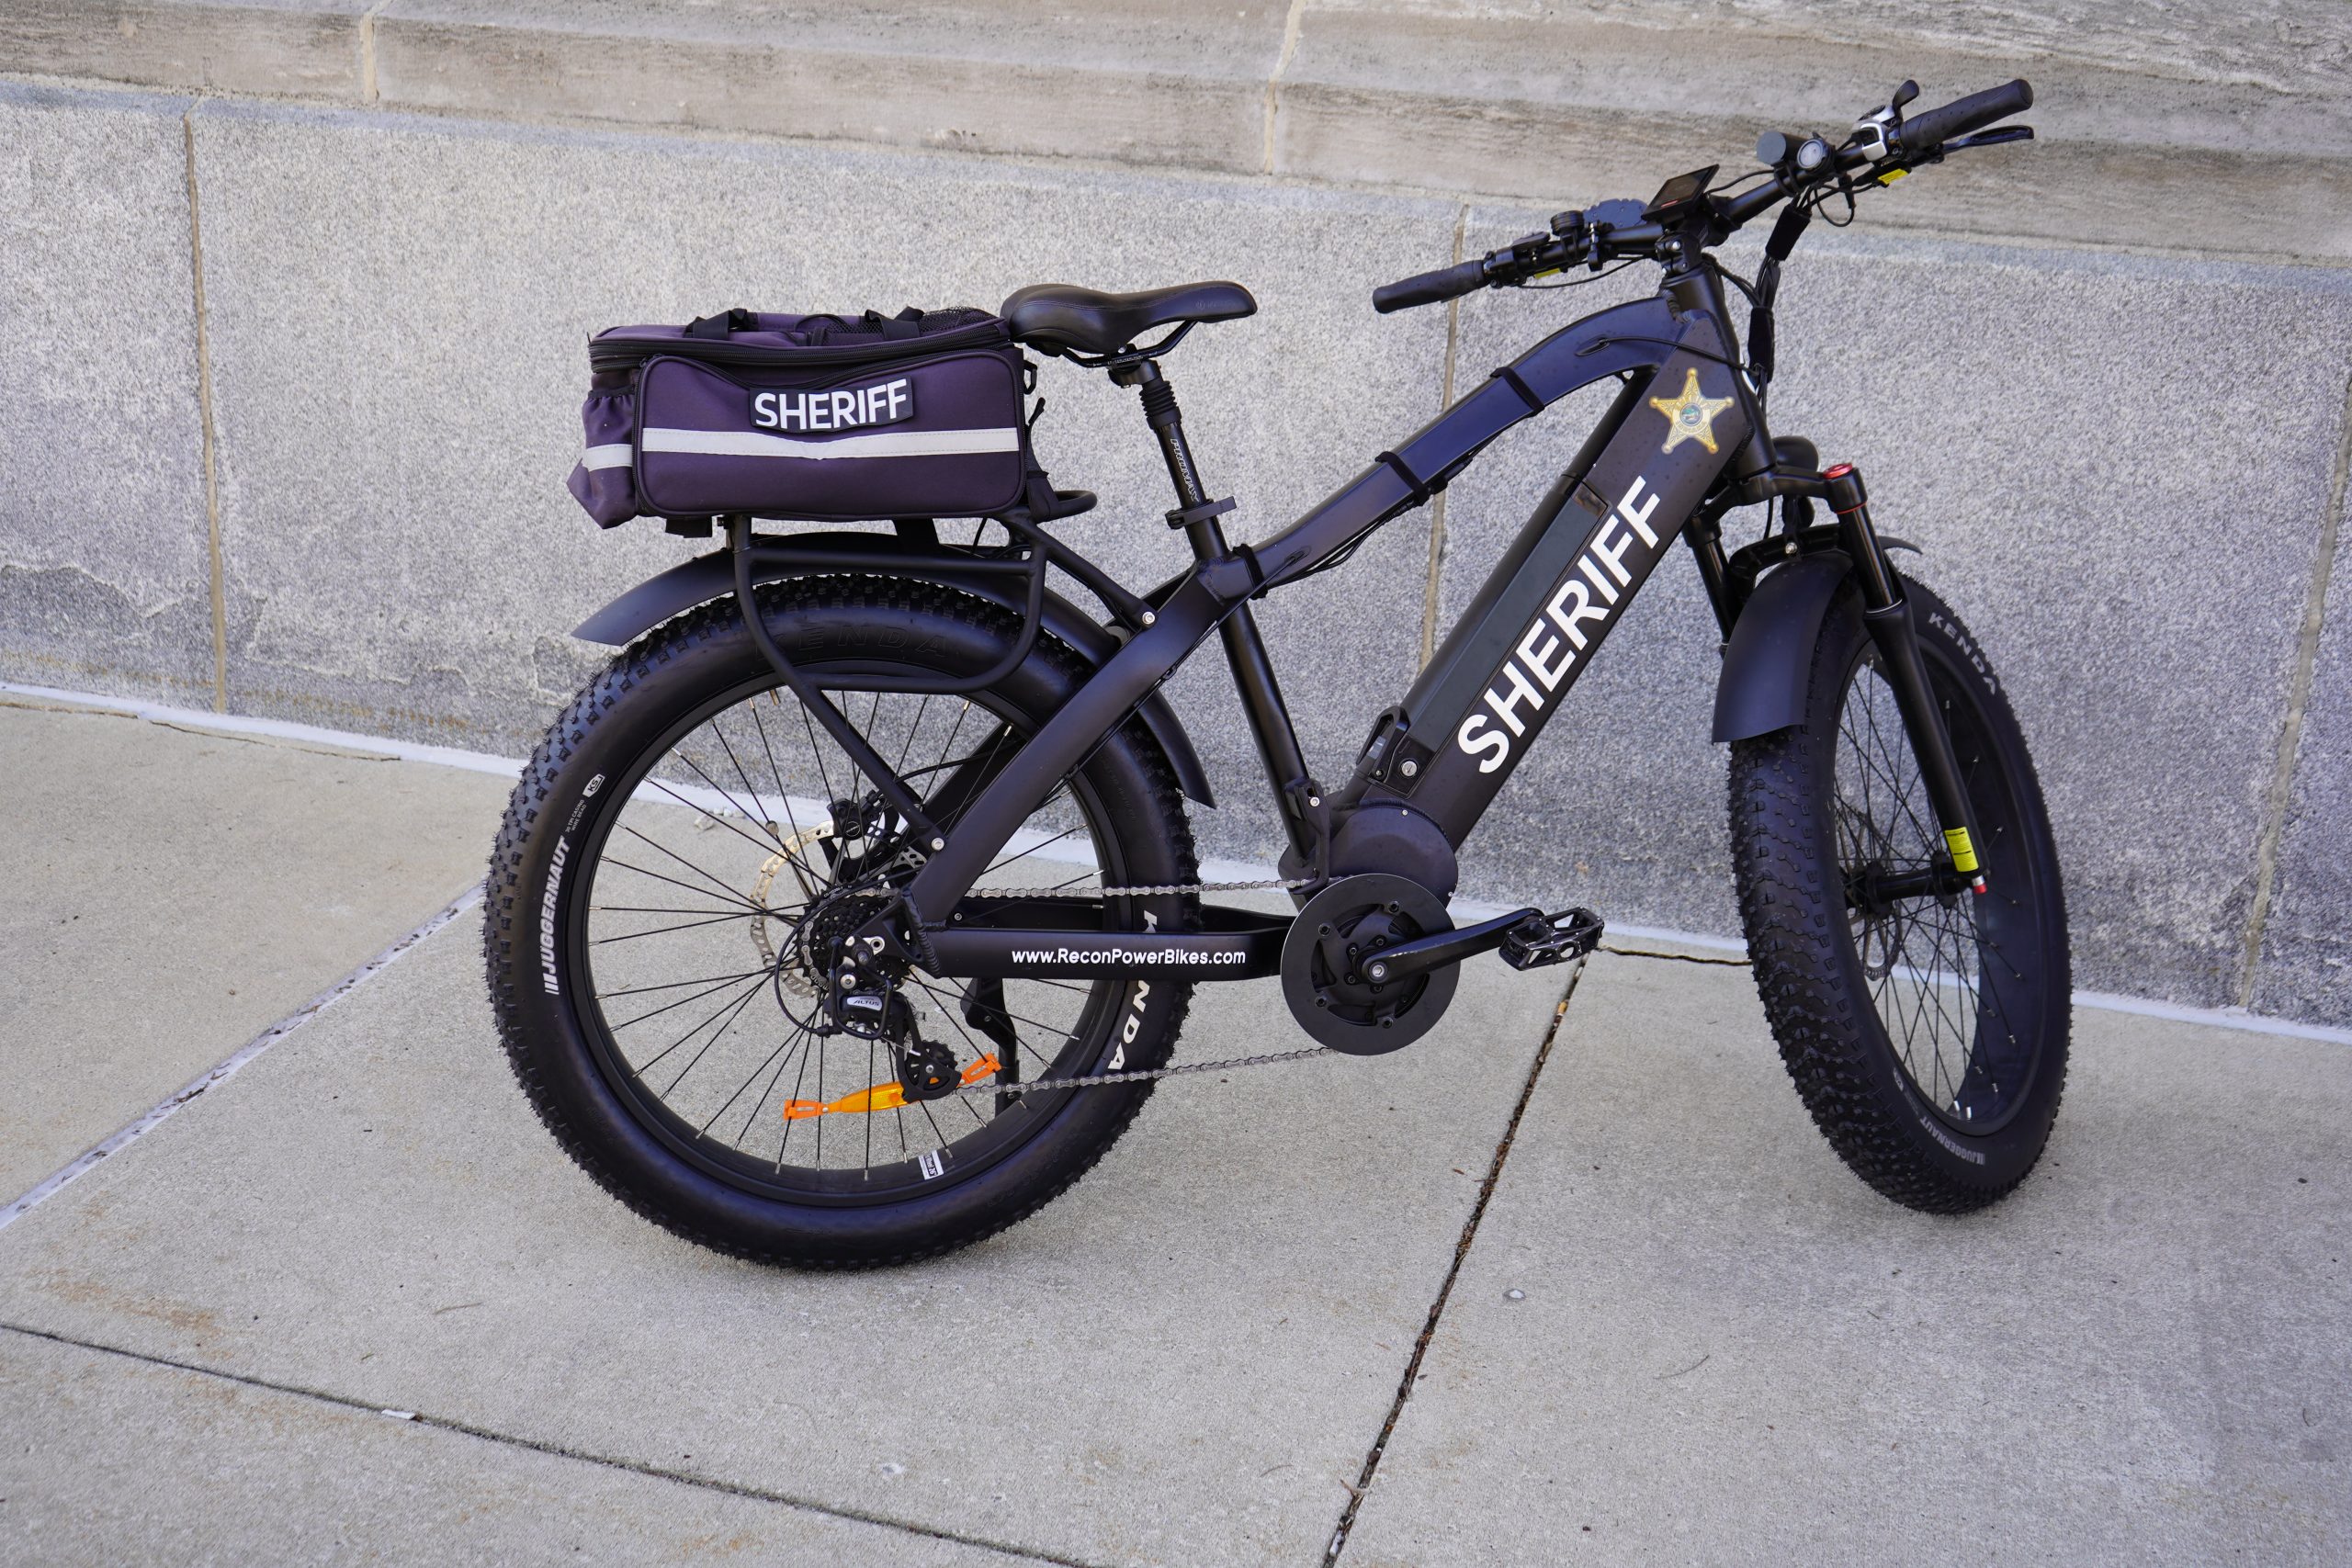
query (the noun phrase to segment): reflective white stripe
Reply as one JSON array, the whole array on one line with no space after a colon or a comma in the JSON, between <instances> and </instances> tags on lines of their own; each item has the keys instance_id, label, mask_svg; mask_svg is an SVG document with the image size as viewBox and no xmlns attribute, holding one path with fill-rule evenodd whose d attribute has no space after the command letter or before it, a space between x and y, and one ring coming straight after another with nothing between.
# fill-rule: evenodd
<instances>
[{"instance_id":1,"label":"reflective white stripe","mask_svg":"<svg viewBox=\"0 0 2352 1568\"><path fill-rule=\"evenodd\" d=\"M647 428L642 432L641 446L645 451L718 456L793 457L815 460L1012 452L1019 449L1019 430L1013 427L923 432L889 432L825 440L801 440L756 433Z\"/></svg>"},{"instance_id":2,"label":"reflective white stripe","mask_svg":"<svg viewBox=\"0 0 2352 1568\"><path fill-rule=\"evenodd\" d=\"M633 461L632 449L628 444L621 443L591 446L585 449L581 460L582 466L591 471L617 468L632 467Z\"/></svg>"}]
</instances>

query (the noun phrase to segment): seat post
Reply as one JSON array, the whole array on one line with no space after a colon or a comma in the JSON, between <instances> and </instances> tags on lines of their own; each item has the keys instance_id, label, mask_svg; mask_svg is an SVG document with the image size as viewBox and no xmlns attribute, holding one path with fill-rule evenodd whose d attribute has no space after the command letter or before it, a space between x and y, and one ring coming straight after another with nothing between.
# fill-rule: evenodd
<instances>
[{"instance_id":1,"label":"seat post","mask_svg":"<svg viewBox=\"0 0 2352 1568\"><path fill-rule=\"evenodd\" d=\"M1181 508L1187 510L1204 505L1208 500L1190 450L1175 394L1155 362L1148 357L1113 369L1114 382L1139 389L1147 420L1158 439ZM1187 525L1184 530L1199 561L1221 558L1228 549L1221 526L1214 517Z\"/></svg>"}]
</instances>

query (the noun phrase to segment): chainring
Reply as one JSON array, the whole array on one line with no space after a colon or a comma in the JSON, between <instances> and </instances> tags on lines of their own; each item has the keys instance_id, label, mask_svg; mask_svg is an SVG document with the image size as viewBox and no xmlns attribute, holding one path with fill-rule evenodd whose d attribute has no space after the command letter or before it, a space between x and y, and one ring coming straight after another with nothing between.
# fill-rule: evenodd
<instances>
[{"instance_id":1,"label":"chainring","mask_svg":"<svg viewBox=\"0 0 2352 1568\"><path fill-rule=\"evenodd\" d=\"M1284 998L1300 1026L1317 1042L1344 1053L1367 1056L1395 1051L1419 1038L1443 1016L1459 979L1459 964L1448 964L1405 981L1375 984L1360 966L1375 951L1453 929L1442 900L1418 882L1391 874L1363 874L1335 881L1307 901L1288 931L1281 960Z\"/></svg>"}]
</instances>

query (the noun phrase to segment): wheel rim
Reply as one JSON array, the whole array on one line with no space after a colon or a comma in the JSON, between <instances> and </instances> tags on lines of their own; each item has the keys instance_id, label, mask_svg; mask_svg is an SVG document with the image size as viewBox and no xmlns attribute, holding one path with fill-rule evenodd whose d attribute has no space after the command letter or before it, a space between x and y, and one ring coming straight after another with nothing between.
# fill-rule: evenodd
<instances>
[{"instance_id":1,"label":"wheel rim","mask_svg":"<svg viewBox=\"0 0 2352 1568\"><path fill-rule=\"evenodd\" d=\"M910 879L919 859L899 859L888 824L859 833L859 812L834 809L873 795L844 754L771 676L722 694L675 723L608 787L567 897L574 1010L607 1080L637 1122L708 1176L758 1195L836 1206L890 1201L970 1178L1017 1151L1056 1117L1073 1091L959 1096L877 1111L786 1119L787 1101L823 1102L897 1078L888 1045L823 1032L821 947L866 918L859 902ZM1010 1052L966 1012L967 987L916 974L905 987L923 1037L945 1043L964 1065L991 1054L1013 1064L976 1082L1077 1075L1099 1051L1119 1002L1117 981L1010 980L972 1000L1011 1035ZM829 694L877 751L922 793L964 761L1015 752L1032 727L1005 702L838 690ZM1102 804L1082 779L1062 782L981 879L1081 895L1124 874Z\"/></svg>"},{"instance_id":2,"label":"wheel rim","mask_svg":"<svg viewBox=\"0 0 2352 1568\"><path fill-rule=\"evenodd\" d=\"M2017 790L1996 750L1991 728L1966 687L1923 643L1932 690L1941 707L1973 811L1988 892L1887 897L1878 888L1946 865L1940 831L1891 686L1881 672L1874 649L1865 642L1848 672L1839 717L1833 794L1837 859L1846 887L1849 938L1881 1028L1901 1072L1930 1111L1951 1131L1982 1137L2005 1127L2026 1101L2040 1055L2042 958L2035 916L2040 894Z\"/></svg>"}]
</instances>

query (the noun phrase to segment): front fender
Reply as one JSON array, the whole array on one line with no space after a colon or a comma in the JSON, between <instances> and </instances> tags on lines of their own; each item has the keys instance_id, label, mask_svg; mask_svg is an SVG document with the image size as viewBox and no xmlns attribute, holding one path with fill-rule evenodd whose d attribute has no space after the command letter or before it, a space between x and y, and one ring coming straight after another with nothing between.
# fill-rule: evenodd
<instances>
[{"instance_id":1,"label":"front fender","mask_svg":"<svg viewBox=\"0 0 2352 1568\"><path fill-rule=\"evenodd\" d=\"M733 565L729 551L716 550L690 558L632 587L582 621L571 634L583 640L621 648L679 614L734 592ZM1140 705L1136 714L1168 757L1185 795L1205 807L1215 807L1210 783L1185 730L1162 696L1155 694ZM1097 669L1121 646L1110 632L1050 589L1044 595L1043 629ZM1024 607L1000 578L927 570L892 562L878 554L874 569L932 581L993 602L1018 616ZM808 570L783 562L754 567L755 581L775 581ZM849 536L859 545L874 543L876 536Z\"/></svg>"},{"instance_id":2,"label":"front fender","mask_svg":"<svg viewBox=\"0 0 2352 1568\"><path fill-rule=\"evenodd\" d=\"M1789 561L1765 576L1741 609L1725 649L1714 709L1713 739L1725 743L1761 735L1804 722L1812 659L1824 622L1851 565L1844 553L1829 549Z\"/></svg>"}]
</instances>

